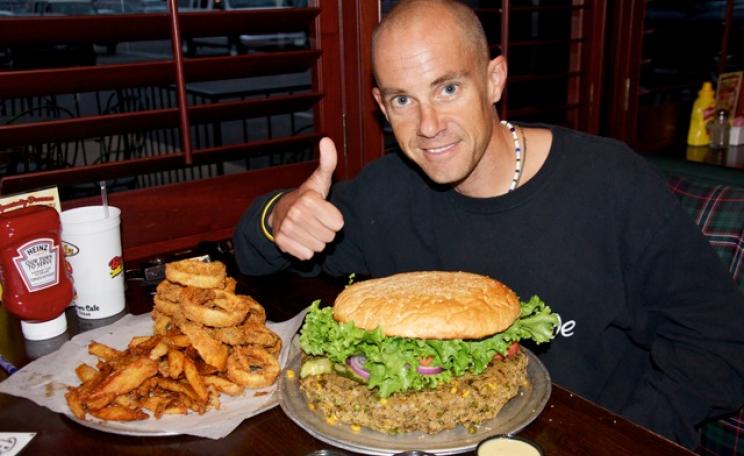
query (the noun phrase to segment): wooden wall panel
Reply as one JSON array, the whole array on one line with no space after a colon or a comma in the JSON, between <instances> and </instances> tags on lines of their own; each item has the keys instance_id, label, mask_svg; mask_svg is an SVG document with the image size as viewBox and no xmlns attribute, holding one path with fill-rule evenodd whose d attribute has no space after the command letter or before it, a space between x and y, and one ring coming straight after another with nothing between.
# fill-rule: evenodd
<instances>
[{"instance_id":1,"label":"wooden wall panel","mask_svg":"<svg viewBox=\"0 0 744 456\"><path fill-rule=\"evenodd\" d=\"M318 164L314 161L297 164L275 167L201 180L111 194L108 203L122 210L122 234L123 254L125 262L137 262L158 255L188 249L203 241L218 241L230 238L236 224L245 210L255 198L274 189L294 187L303 181ZM91 205L101 205L100 198L87 198L63 202L63 209Z\"/></svg>"},{"instance_id":2,"label":"wooden wall panel","mask_svg":"<svg viewBox=\"0 0 744 456\"><path fill-rule=\"evenodd\" d=\"M380 1L364 1L362 2L345 2L343 12L345 55L344 62L345 94L346 160L346 173L344 177L352 177L367 163L382 156L384 152L381 115L372 95L374 80L371 61L371 36L380 19Z\"/></svg>"}]
</instances>

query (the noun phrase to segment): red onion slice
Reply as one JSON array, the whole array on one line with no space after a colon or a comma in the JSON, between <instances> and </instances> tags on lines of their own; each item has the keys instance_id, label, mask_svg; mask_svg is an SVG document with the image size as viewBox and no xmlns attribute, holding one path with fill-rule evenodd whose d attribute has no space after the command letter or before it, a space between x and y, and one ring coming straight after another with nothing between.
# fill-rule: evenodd
<instances>
[{"instance_id":1,"label":"red onion slice","mask_svg":"<svg viewBox=\"0 0 744 456\"><path fill-rule=\"evenodd\" d=\"M369 373L363 367L366 362L366 358L363 356L352 356L347 359L346 364L351 368L353 372L362 378L366 381L369 377Z\"/></svg>"},{"instance_id":2,"label":"red onion slice","mask_svg":"<svg viewBox=\"0 0 744 456\"><path fill-rule=\"evenodd\" d=\"M443 367L431 366L427 366L419 365L417 368L417 372L421 374L422 375L434 375L439 373L443 371Z\"/></svg>"}]
</instances>

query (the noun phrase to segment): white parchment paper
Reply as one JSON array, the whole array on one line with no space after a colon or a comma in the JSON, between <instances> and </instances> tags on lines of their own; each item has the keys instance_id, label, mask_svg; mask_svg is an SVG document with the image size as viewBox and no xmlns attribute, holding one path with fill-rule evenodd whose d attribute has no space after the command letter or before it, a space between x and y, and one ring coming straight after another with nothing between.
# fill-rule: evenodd
<instances>
[{"instance_id":1,"label":"white parchment paper","mask_svg":"<svg viewBox=\"0 0 744 456\"><path fill-rule=\"evenodd\" d=\"M24 397L56 412L72 417L64 397L68 386L76 386L81 383L73 370L82 362L95 366L98 359L88 353L87 346L90 341L94 340L121 350L125 349L133 336L151 335L153 322L149 313L136 316L127 315L111 325L95 329L75 336L56 351L40 358L22 368L0 384L0 393ZM215 439L221 438L229 434L244 420L276 406L278 402L276 382L274 386L252 390L247 388L241 397L221 396L221 409L211 410L201 415L191 412L187 415L171 415L134 422L105 422L89 416L80 424L104 431L128 435L157 435L187 434ZM307 310L282 323L267 322L267 326L281 337L283 345L279 360L282 368L286 365L289 346L293 336L299 330Z\"/></svg>"}]
</instances>

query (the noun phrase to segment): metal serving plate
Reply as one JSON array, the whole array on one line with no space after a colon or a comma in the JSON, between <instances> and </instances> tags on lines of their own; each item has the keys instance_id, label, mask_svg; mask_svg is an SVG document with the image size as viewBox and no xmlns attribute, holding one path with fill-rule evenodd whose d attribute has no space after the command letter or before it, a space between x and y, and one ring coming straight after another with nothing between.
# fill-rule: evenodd
<instances>
[{"instance_id":1,"label":"metal serving plate","mask_svg":"<svg viewBox=\"0 0 744 456\"><path fill-rule=\"evenodd\" d=\"M99 420L94 418L90 418L83 420L79 419L73 415L65 414L66 417L79 424L86 427L103 432L115 434L131 436L152 437L166 436L181 435L177 432L173 432L157 430L151 430L134 428L125 422L107 421Z\"/></svg>"},{"instance_id":2,"label":"metal serving plate","mask_svg":"<svg viewBox=\"0 0 744 456\"><path fill-rule=\"evenodd\" d=\"M532 386L527 389L522 389L519 394L508 402L496 417L481 424L474 433L470 433L460 425L454 429L431 435L418 432L395 435L390 435L364 428L360 431L352 431L349 425L341 424L331 425L326 422L324 417L309 410L304 396L299 388L298 375L289 380L284 371L279 380L279 404L287 416L314 437L326 443L355 452L373 455L385 455L412 450L426 451L442 455L456 454L473 450L480 441L495 434L509 434L518 432L525 427L539 415L548 401L551 391L551 381L546 368L532 352L522 346L523 351L528 357L528 377ZM300 360L301 354L295 337L291 345L286 369L292 369L298 374L300 369Z\"/></svg>"}]
</instances>

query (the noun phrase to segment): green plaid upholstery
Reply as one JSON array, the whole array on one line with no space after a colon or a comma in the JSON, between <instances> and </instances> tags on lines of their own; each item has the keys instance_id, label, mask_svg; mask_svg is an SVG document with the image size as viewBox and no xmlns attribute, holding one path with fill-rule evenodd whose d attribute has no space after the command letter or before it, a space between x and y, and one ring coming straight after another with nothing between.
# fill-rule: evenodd
<instances>
[{"instance_id":1,"label":"green plaid upholstery","mask_svg":"<svg viewBox=\"0 0 744 456\"><path fill-rule=\"evenodd\" d=\"M736 456L744 454L744 409L740 409L735 415L708 424L703 427L701 434L701 441L697 451L702 456Z\"/></svg>"},{"instance_id":2,"label":"green plaid upholstery","mask_svg":"<svg viewBox=\"0 0 744 456\"><path fill-rule=\"evenodd\" d=\"M725 185L707 184L702 181L689 181L671 175L667 181L670 188L693 218L729 270L741 289L744 290L744 273L742 273L742 260L744 256L744 188ZM700 445L696 452L704 456L744 456L744 408L735 415L709 423L702 428Z\"/></svg>"},{"instance_id":3,"label":"green plaid upholstery","mask_svg":"<svg viewBox=\"0 0 744 456\"><path fill-rule=\"evenodd\" d=\"M667 182L673 192L692 217L723 261L742 290L744 290L744 274L742 274L742 261L744 257L744 189L725 185L710 185L685 180L678 177L670 177Z\"/></svg>"}]
</instances>

